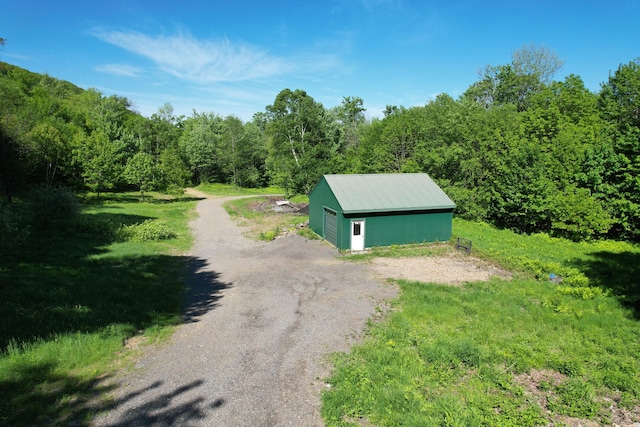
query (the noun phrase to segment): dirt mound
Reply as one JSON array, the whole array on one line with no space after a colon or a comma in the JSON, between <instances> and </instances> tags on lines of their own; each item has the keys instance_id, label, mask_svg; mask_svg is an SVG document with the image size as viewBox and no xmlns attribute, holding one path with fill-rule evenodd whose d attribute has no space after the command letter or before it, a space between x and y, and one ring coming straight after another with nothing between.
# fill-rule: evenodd
<instances>
[{"instance_id":1,"label":"dirt mound","mask_svg":"<svg viewBox=\"0 0 640 427\"><path fill-rule=\"evenodd\" d=\"M308 215L308 203L293 203L281 197L273 196L268 197L257 200L249 204L249 209L259 212L293 213L303 215Z\"/></svg>"}]
</instances>

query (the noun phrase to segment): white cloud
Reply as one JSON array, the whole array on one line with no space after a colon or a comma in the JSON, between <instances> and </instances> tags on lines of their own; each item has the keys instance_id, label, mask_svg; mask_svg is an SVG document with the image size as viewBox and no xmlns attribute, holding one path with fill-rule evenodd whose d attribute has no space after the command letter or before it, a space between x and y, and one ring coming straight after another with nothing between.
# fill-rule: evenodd
<instances>
[{"instance_id":1,"label":"white cloud","mask_svg":"<svg viewBox=\"0 0 640 427\"><path fill-rule=\"evenodd\" d=\"M95 31L93 35L106 42L151 60L164 72L181 79L201 84L221 82L243 81L278 76L301 71L323 70L335 66L336 62L332 55L307 56L285 58L272 55L266 50L243 43L234 43L226 39L218 41L199 40L184 32L169 36L161 35L155 36L133 31Z\"/></svg>"},{"instance_id":2,"label":"white cloud","mask_svg":"<svg viewBox=\"0 0 640 427\"><path fill-rule=\"evenodd\" d=\"M33 59L29 56L22 55L18 54L11 53L7 53L3 51L0 52L2 52L4 56L14 59L21 60L25 60L29 61Z\"/></svg>"},{"instance_id":3,"label":"white cloud","mask_svg":"<svg viewBox=\"0 0 640 427\"><path fill-rule=\"evenodd\" d=\"M140 68L134 66L122 64L107 64L94 67L95 71L121 76L132 77L138 77L142 71Z\"/></svg>"}]
</instances>

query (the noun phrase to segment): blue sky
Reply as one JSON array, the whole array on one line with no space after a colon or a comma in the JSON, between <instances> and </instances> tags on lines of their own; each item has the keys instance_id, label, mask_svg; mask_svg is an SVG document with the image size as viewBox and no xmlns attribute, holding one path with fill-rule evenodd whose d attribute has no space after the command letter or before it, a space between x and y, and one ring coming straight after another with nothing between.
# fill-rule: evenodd
<instances>
[{"instance_id":1,"label":"blue sky","mask_svg":"<svg viewBox=\"0 0 640 427\"><path fill-rule=\"evenodd\" d=\"M361 96L369 117L379 116L386 105L421 106L442 92L456 98L477 80L481 66L509 64L512 51L531 44L553 50L566 62L556 79L572 74L580 75L588 88L595 92L618 66L640 57L640 0L528 1L426 1L390 0L258 1L232 0L218 1L60 0L0 0L0 35L7 43L0 51L0 60L69 81L83 88L95 88L107 95L115 94L129 98L135 109L148 117L167 101L177 114L191 115L193 110L240 117L246 121L272 103L282 88L302 89L327 108L339 105L344 96Z\"/></svg>"}]
</instances>

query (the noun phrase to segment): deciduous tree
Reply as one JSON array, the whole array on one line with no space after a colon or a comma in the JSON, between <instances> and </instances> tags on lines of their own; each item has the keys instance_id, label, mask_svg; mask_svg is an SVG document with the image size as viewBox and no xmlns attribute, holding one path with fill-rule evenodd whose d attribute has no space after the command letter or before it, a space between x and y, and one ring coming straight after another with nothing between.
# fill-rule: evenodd
<instances>
[{"instance_id":1,"label":"deciduous tree","mask_svg":"<svg viewBox=\"0 0 640 427\"><path fill-rule=\"evenodd\" d=\"M156 177L156 168L153 157L149 154L144 152L138 152L128 160L125 168L123 174L127 182L139 188L141 200L144 200L144 193L153 190L154 188Z\"/></svg>"},{"instance_id":2,"label":"deciduous tree","mask_svg":"<svg viewBox=\"0 0 640 427\"><path fill-rule=\"evenodd\" d=\"M327 172L331 149L323 124L325 111L323 106L302 90L283 89L277 96L273 104L267 106L268 122L266 130L270 138L269 153L267 163L273 182L291 193L309 193L323 173Z\"/></svg>"}]
</instances>

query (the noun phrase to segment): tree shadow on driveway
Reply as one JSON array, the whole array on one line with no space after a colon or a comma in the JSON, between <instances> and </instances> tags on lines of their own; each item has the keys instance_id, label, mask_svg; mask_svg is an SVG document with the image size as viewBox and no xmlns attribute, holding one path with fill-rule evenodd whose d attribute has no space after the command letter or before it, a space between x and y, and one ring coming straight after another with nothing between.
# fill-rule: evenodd
<instances>
[{"instance_id":1,"label":"tree shadow on driveway","mask_svg":"<svg viewBox=\"0 0 640 427\"><path fill-rule=\"evenodd\" d=\"M232 287L232 283L225 283L220 280L220 274L214 271L208 271L207 268L209 263L205 260L200 258L188 258L187 265L188 272L186 282L182 318L184 323L188 323L197 322L201 316L214 309L219 305L218 301L222 298L224 290Z\"/></svg>"},{"instance_id":2,"label":"tree shadow on driveway","mask_svg":"<svg viewBox=\"0 0 640 427\"><path fill-rule=\"evenodd\" d=\"M146 394L152 393L157 389L163 386L164 381L157 381L141 389L129 393L118 400L117 406L124 405L135 399L142 399L144 403L131 409L123 417L111 423L102 424L108 427L159 426L170 426L185 425L205 419L208 411L219 408L226 403L222 397L209 402L201 395L182 401L184 393L189 393L204 384L204 380L197 380L172 389L168 392L156 395L153 399L144 398Z\"/></svg>"}]
</instances>

